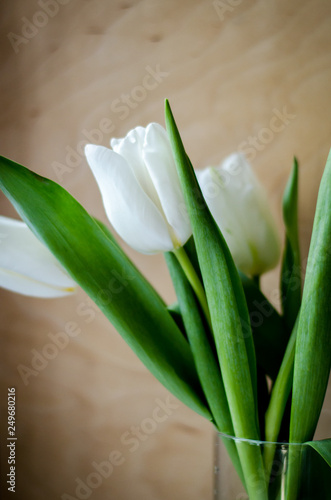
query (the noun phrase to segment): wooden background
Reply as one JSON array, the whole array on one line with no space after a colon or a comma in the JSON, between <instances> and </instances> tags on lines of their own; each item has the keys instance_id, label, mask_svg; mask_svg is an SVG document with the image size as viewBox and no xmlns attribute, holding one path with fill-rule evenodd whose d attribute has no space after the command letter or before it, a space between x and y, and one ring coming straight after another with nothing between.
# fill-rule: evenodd
<instances>
[{"instance_id":1,"label":"wooden background","mask_svg":"<svg viewBox=\"0 0 331 500\"><path fill-rule=\"evenodd\" d=\"M326 0L263 1L259 0L190 1L158 0L15 0L1 3L1 104L0 129L1 153L62 184L92 213L106 222L99 192L79 147L84 140L108 145L111 136L122 137L133 127L155 121L163 123L163 100L169 98L191 160L196 167L216 164L227 154L244 147L250 155L253 166L266 188L281 232L281 197L295 153L300 160L300 234L304 260L307 254L318 187L331 142L331 3ZM17 498L27 500L76 498L75 487L95 470L93 463L107 460L116 449L122 455L122 463L85 498L127 500L208 500L212 494L212 429L208 423L171 397L173 406L164 422L148 428L156 406L167 401L168 393L146 370L98 310L92 307L82 290L71 298L50 301L28 298L1 290L1 405L6 406L6 387L15 386L17 393ZM41 351L54 335L65 329L69 322L74 322L81 331L57 356L24 383L18 372L18 365L31 366L34 350ZM130 256L168 302L174 301L174 294L162 256L145 257L124 246ZM277 306L278 269L263 278L263 290ZM1 214L16 216L8 201L1 195ZM154 88L144 89L145 75L157 71ZM283 130L272 131L273 116L283 115ZM138 427L152 432L140 433L133 446L132 436ZM2 449L2 474L6 474L6 450ZM329 396L325 408L330 412L331 400ZM3 437L7 433L2 420Z\"/></svg>"}]
</instances>

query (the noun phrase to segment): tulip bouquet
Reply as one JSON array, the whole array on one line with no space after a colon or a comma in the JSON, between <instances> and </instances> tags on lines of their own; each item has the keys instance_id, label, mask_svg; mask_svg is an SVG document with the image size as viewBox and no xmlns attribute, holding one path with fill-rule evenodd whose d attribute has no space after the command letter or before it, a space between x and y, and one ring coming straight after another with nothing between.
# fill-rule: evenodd
<instances>
[{"instance_id":1,"label":"tulip bouquet","mask_svg":"<svg viewBox=\"0 0 331 500\"><path fill-rule=\"evenodd\" d=\"M296 160L283 197L283 213L286 232L280 283L282 311L278 313L259 289L259 277L276 265L280 255L279 237L265 194L244 157L238 154L231 155L218 167L195 172L186 153L167 100L165 110L166 130L157 124L135 128L123 139L112 139L110 148L92 145L86 146L86 157L99 186L108 219L121 238L135 249L146 254L164 253L178 301L168 307L126 255L106 226L88 214L78 202L60 186L5 158L0 159L0 187L16 208L25 223L0 217L1 246L0 285L16 292L43 297L55 297L72 293L78 284L87 292L146 366L165 387L188 406L213 423L221 434L253 441L304 443L315 449L323 465L319 472L330 479L331 463L331 440L312 441L319 418L329 378L331 358L331 154L327 162L319 193L304 286L302 294L297 208L298 190L298 166ZM288 457L286 493L283 487L270 489L275 451L273 447L244 446L234 440L227 443L227 450L251 500L300 500L302 478L300 453ZM318 494L318 479L315 499L326 499L325 493Z\"/></svg>"}]
</instances>

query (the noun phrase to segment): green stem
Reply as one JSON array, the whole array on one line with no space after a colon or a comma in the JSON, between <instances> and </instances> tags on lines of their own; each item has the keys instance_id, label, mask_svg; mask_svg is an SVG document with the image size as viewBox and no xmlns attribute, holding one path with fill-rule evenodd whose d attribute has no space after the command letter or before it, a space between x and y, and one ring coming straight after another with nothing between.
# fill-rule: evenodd
<instances>
[{"instance_id":1,"label":"green stem","mask_svg":"<svg viewBox=\"0 0 331 500\"><path fill-rule=\"evenodd\" d=\"M183 247L181 247L173 251L186 276L196 295L198 299L207 321L211 331L213 331L212 328L211 319L207 301L204 289L202 284L188 256Z\"/></svg>"}]
</instances>

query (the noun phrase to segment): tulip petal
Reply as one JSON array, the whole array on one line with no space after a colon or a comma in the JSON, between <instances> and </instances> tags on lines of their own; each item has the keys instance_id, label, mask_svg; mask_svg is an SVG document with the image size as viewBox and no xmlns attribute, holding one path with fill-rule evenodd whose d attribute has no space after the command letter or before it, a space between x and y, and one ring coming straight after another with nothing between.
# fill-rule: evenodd
<instances>
[{"instance_id":1,"label":"tulip petal","mask_svg":"<svg viewBox=\"0 0 331 500\"><path fill-rule=\"evenodd\" d=\"M232 175L229 185L233 195L240 196L240 210L245 231L245 236L250 246L251 250L255 248L257 251L257 255L252 254L256 267L254 274L260 274L272 268L276 265L280 255L280 242L276 225L268 202L267 195L265 191L255 175L250 165L242 154L232 154L223 163L222 168L227 172L234 168L238 169L240 175L236 176ZM246 213L247 219L244 218Z\"/></svg>"},{"instance_id":2,"label":"tulip petal","mask_svg":"<svg viewBox=\"0 0 331 500\"><path fill-rule=\"evenodd\" d=\"M153 202L161 214L162 212L162 207L156 190L151 177L147 169L143 160L143 151L145 140L146 129L140 126L139 126L129 132L123 139L111 139L111 145L114 151L125 159L130 166L143 190L146 194Z\"/></svg>"},{"instance_id":3,"label":"tulip petal","mask_svg":"<svg viewBox=\"0 0 331 500\"><path fill-rule=\"evenodd\" d=\"M147 170L143 162L142 156L142 152L145 136L145 128L141 127L137 127L129 132L123 139L117 139L113 138L111 141L111 146L114 151L125 159L130 166L142 188L146 193L154 195L152 196L153 202L156 193Z\"/></svg>"},{"instance_id":4,"label":"tulip petal","mask_svg":"<svg viewBox=\"0 0 331 500\"><path fill-rule=\"evenodd\" d=\"M254 174L249 164L243 155L235 153L226 158L220 167L197 171L198 180L209 207L227 242L237 266L244 272L251 275L259 275L275 266L280 254L280 244L277 229L269 206L266 194Z\"/></svg>"},{"instance_id":5,"label":"tulip petal","mask_svg":"<svg viewBox=\"0 0 331 500\"><path fill-rule=\"evenodd\" d=\"M163 127L156 123L152 123L147 126L144 146L142 154L147 169L149 173L161 204L163 211L168 223L174 230L177 242L177 246L181 246L185 244L192 232L181 188L168 137L166 132Z\"/></svg>"},{"instance_id":6,"label":"tulip petal","mask_svg":"<svg viewBox=\"0 0 331 500\"><path fill-rule=\"evenodd\" d=\"M166 224L160 212L144 191L130 166L123 157L111 150L102 146L87 145L85 149L86 157L98 184L102 197L107 216L116 231L130 246L143 253L149 254L173 250L173 245Z\"/></svg>"},{"instance_id":7,"label":"tulip petal","mask_svg":"<svg viewBox=\"0 0 331 500\"><path fill-rule=\"evenodd\" d=\"M229 191L222 175L216 168L210 168L201 171L197 170L196 174L202 191L209 208L229 247L233 258L236 264L242 271L247 272L247 269L251 269L253 264L253 260L247 239L244 235L246 230L242 223L242 218L238 212L237 207L233 193Z\"/></svg>"},{"instance_id":8,"label":"tulip petal","mask_svg":"<svg viewBox=\"0 0 331 500\"><path fill-rule=\"evenodd\" d=\"M76 285L74 281L69 277L62 267L47 248L41 243L24 222L0 216L0 286L15 292L25 295L39 297L49 298L65 296L74 292Z\"/></svg>"}]
</instances>

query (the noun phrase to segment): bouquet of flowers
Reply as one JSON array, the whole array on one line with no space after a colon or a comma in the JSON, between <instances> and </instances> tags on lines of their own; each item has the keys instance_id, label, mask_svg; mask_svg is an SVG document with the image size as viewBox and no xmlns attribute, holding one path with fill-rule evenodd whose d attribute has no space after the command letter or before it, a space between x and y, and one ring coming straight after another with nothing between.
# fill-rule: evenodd
<instances>
[{"instance_id":1,"label":"bouquet of flowers","mask_svg":"<svg viewBox=\"0 0 331 500\"><path fill-rule=\"evenodd\" d=\"M265 194L244 157L238 154L229 156L220 167L195 172L185 150L167 100L165 106L166 130L157 124L135 128L123 139L111 140L112 149L93 145L86 145L86 157L99 186L108 219L123 240L137 250L147 254L164 253L178 301L168 307L123 251L107 227L93 217L62 187L5 158L0 158L0 187L25 222L0 217L1 236L0 254L1 262L0 286L24 294L45 297L55 297L73 293L78 284L87 292L146 366L169 391L195 411L212 422L223 437L233 436L225 445L249 498L255 500L308 498L303 493L302 452L288 452L285 484L278 484L273 474L276 442L305 443L316 451L323 465L318 472L314 498L326 499L326 490L322 488L322 472L330 479L331 463L331 439L312 442L323 404L331 366L331 154L327 162L320 187L303 291L298 232L298 167L296 159L283 198L283 213L286 232L280 279L281 313L277 312L260 290L259 281L261 274L275 266L280 256L279 238ZM240 439L252 442L269 442L273 446L245 446Z\"/></svg>"}]
</instances>

